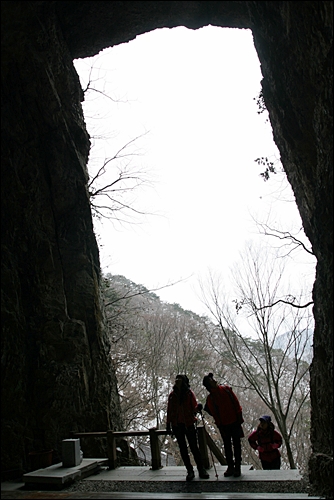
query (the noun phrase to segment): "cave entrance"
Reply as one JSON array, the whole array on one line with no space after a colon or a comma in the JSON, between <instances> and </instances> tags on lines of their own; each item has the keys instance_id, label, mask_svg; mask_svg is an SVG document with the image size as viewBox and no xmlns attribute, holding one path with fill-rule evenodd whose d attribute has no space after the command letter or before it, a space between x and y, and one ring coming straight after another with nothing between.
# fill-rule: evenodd
<instances>
[{"instance_id":1,"label":"cave entrance","mask_svg":"<svg viewBox=\"0 0 334 500\"><path fill-rule=\"evenodd\" d=\"M249 239L263 242L271 238L260 233L258 224L266 224L276 247L278 231L293 234L302 226L291 189L281 168L266 110L259 107L257 99L261 89L261 71L250 30L205 27L194 31L180 27L172 29L160 29L138 36L135 40L105 50L94 58L74 61L85 92L84 110L92 143L89 169L91 178L95 177L105 163L106 172L97 185L97 190L108 184L117 190L101 202L96 201L98 214L93 212L103 272L115 276L110 282L112 293L127 294L127 286L134 296L123 308L123 301L116 302L117 310L107 309L110 319L117 316L119 324L112 324L112 357L115 362L126 429L139 425L164 427L168 388L162 394L157 379L172 382L174 374L168 371L167 365L178 366L178 371L187 372L193 350L206 349L207 340L191 315L186 318L185 309L199 315L211 315L197 295L193 284L210 269L226 272ZM308 272L309 294L315 279L310 267L302 271L306 258L302 258L298 269L298 249L289 280L295 272L294 286ZM268 164L254 161L259 157L269 158L276 170L266 182L261 174ZM153 291L171 306L162 314L159 301L153 296L140 296L142 286ZM248 414L247 422L256 421L259 407L263 413L269 412L260 399L254 399L255 413ZM277 342L274 347L285 352L291 336L279 336L276 329ZM183 348L191 339L182 361L173 347L178 341ZM201 401L205 396L200 381L193 381L195 391ZM246 321L242 324L247 336L256 337ZM198 364L194 372L210 371L210 365ZM216 372L224 373L223 363L215 359ZM307 362L311 361L311 340L307 344ZM131 409L137 406L140 414L138 423ZM113 304L115 296L107 292L107 303ZM308 378L306 374L302 390L308 391ZM281 258L287 254L286 246L282 244ZM214 354L206 351L205 359L213 359ZM311 311L300 328L306 328ZM114 183L123 172L126 179ZM303 435L299 441L305 443L309 438ZM163 287L172 282L179 282L176 286ZM151 370L138 369L141 364Z\"/></svg>"},{"instance_id":2,"label":"cave entrance","mask_svg":"<svg viewBox=\"0 0 334 500\"><path fill-rule=\"evenodd\" d=\"M254 221L295 235L307 244L291 189L282 171L267 112L259 107L257 100L261 87L262 74L251 31L207 26L195 31L183 27L160 29L138 36L135 40L106 49L95 57L74 61L85 92L84 112L92 143L89 167L91 177L95 176L105 161L112 159L118 151L120 158L107 162L105 175L95 184L100 188L114 182L122 172L132 178L116 185L111 197L96 197L98 207L113 206L113 214L102 208L94 219L103 272L123 275L154 290L170 282L178 284L159 291L161 298L201 314L209 312L194 292L199 275L204 276L209 268L226 272L247 240L259 238L259 228ZM310 292L314 281L315 262L295 250L296 259L289 273L309 282ZM278 173L265 182L261 176L267 165L258 165L255 160L262 157L273 163Z\"/></svg>"}]
</instances>

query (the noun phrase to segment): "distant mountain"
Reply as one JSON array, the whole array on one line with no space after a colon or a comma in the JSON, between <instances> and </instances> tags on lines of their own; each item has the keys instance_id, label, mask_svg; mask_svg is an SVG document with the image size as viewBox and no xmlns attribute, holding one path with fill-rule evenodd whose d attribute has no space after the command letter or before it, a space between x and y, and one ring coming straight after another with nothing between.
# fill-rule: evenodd
<instances>
[{"instance_id":1,"label":"distant mountain","mask_svg":"<svg viewBox=\"0 0 334 500\"><path fill-rule=\"evenodd\" d=\"M313 356L313 330L309 329L305 329L300 332L300 336L298 336L297 343L298 353L302 354L301 356L303 360L310 362ZM273 347L276 349L280 349L284 351L287 349L289 341L291 337L291 332L286 332L276 338ZM289 356L294 356L294 352L295 346L291 346L288 351ZM302 352L304 348L304 352Z\"/></svg>"},{"instance_id":2,"label":"distant mountain","mask_svg":"<svg viewBox=\"0 0 334 500\"><path fill-rule=\"evenodd\" d=\"M198 322L209 321L205 316L200 316L196 313L190 310L183 309L181 305L177 303L169 303L164 301L153 291L148 290L144 285L135 283L122 275L113 275L109 273L104 276L105 287L104 292L106 298L106 302L110 304L115 303L119 304L124 299L131 299L132 303L140 307L144 310L148 307L155 308L162 307L166 311L186 317Z\"/></svg>"}]
</instances>

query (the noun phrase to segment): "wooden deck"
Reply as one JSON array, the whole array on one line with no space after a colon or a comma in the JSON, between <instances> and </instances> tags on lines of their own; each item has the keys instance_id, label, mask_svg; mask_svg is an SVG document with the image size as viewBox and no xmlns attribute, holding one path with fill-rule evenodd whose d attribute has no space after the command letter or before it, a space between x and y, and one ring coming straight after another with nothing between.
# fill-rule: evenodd
<instances>
[{"instance_id":1,"label":"wooden deck","mask_svg":"<svg viewBox=\"0 0 334 500\"><path fill-rule=\"evenodd\" d=\"M130 467L119 467L113 470L103 470L97 475L93 475L86 478L87 481L155 481L172 482L185 481L186 471L185 467L177 466L170 466L164 467L158 470L151 470L149 466L139 467ZM215 482L220 481L224 482L259 481L297 481L301 480L301 476L298 470L278 470L274 471L254 470L250 470L250 466L241 466L242 475L237 478L233 477L224 477L227 466L216 465L218 480L216 476L214 468L208 470L210 477L209 479L200 479L195 468L195 479L191 482Z\"/></svg>"},{"instance_id":2,"label":"wooden deck","mask_svg":"<svg viewBox=\"0 0 334 500\"><path fill-rule=\"evenodd\" d=\"M216 472L214 468L209 469L210 479L200 479L195 468L195 479L190 483L186 483L185 479L186 471L184 467L174 466L169 466L153 471L149 466L135 467L120 467L110 471L106 466L106 461L95 459L84 459L80 466L69 468L65 468L60 464L26 474L22 478L23 482L16 482L10 481L1 483L1 498L11 500L37 499L41 500L46 499L92 499L166 500L191 499L211 500L220 499L265 499L269 500L280 499L305 499L313 500L322 498L301 493L271 493L265 492L265 484L292 481L301 481L299 470L282 470L274 471L250 470L250 466L242 466L242 474L239 478L230 477L224 478L224 473L226 466L216 465ZM141 491L117 492L118 491L102 492L94 491L96 481L107 481L114 482L125 481L133 486L129 489L134 490L136 483ZM81 479L90 483L92 487L90 492L66 491L66 484ZM163 483L163 493L151 493L142 491L144 482L150 483L155 482ZM233 490L239 482L247 483L253 486L251 493L241 493ZM181 493L171 491L177 482L181 482L185 484L188 491ZM259 491L254 493L254 481L259 485ZM210 482L215 489L210 493ZM220 493L219 488L220 483L222 490Z\"/></svg>"},{"instance_id":3,"label":"wooden deck","mask_svg":"<svg viewBox=\"0 0 334 500\"><path fill-rule=\"evenodd\" d=\"M63 467L61 463L42 469L37 470L23 475L23 481L26 485L33 484L39 484L59 486L60 487L79 479L84 479L88 481L116 481L139 482L185 482L186 471L185 467L179 466L168 466L154 471L150 466L126 466L111 470L107 466L107 459L84 459L80 465L68 468ZM241 476L236 478L234 477L223 477L227 466L217 465L215 469L212 467L209 471L210 479L200 479L195 468L195 479L191 482L216 482L218 481L226 483L245 481L250 482L268 482L297 481L301 480L301 476L298 470L275 470L271 471L257 470L251 470L249 466L243 465L241 468Z\"/></svg>"}]
</instances>

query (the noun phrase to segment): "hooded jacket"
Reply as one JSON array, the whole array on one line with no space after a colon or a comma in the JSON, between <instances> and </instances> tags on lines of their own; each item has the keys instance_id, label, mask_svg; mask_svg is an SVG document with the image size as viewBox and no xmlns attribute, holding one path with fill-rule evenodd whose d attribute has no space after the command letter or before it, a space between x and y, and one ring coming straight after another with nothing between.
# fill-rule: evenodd
<instances>
[{"instance_id":1,"label":"hooded jacket","mask_svg":"<svg viewBox=\"0 0 334 500\"><path fill-rule=\"evenodd\" d=\"M248 441L251 447L259 452L259 457L261 461L271 462L280 456L280 451L276 448L281 447L282 443L282 437L278 431L274 430L274 426L272 422L268 429L264 430L259 427L250 434L248 438ZM257 449L260 447L260 450Z\"/></svg>"},{"instance_id":2,"label":"hooded jacket","mask_svg":"<svg viewBox=\"0 0 334 500\"><path fill-rule=\"evenodd\" d=\"M204 409L213 416L217 427L230 424L237 423L241 424L243 422L242 413L242 408L238 400L231 387L224 385L217 385L217 387L210 389L210 393L207 397Z\"/></svg>"},{"instance_id":3,"label":"hooded jacket","mask_svg":"<svg viewBox=\"0 0 334 500\"><path fill-rule=\"evenodd\" d=\"M180 401L180 396L174 389L169 395L168 399L167 412L167 426L170 424L175 427L179 424L185 424L187 428L192 425L197 421L196 414L196 409L198 404L195 395L191 389L187 389L187 390Z\"/></svg>"}]
</instances>

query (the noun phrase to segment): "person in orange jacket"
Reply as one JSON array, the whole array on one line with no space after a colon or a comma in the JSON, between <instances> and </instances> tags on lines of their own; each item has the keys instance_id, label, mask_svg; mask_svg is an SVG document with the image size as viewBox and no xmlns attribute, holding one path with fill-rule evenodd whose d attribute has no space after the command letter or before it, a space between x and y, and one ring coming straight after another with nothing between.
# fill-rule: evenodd
<instances>
[{"instance_id":1,"label":"person in orange jacket","mask_svg":"<svg viewBox=\"0 0 334 500\"><path fill-rule=\"evenodd\" d=\"M269 470L280 469L281 463L281 455L278 449L282 444L282 437L280 433L276 431L269 415L264 415L258 419L260 422L256 430L251 433L248 438L248 442L253 449L259 452L259 456L263 470Z\"/></svg>"},{"instance_id":2,"label":"person in orange jacket","mask_svg":"<svg viewBox=\"0 0 334 500\"><path fill-rule=\"evenodd\" d=\"M210 393L207 397L204 409L213 417L223 439L225 454L228 466L224 474L225 477L231 476L238 477L241 475L241 437L244 437L243 431L241 425L244 421L242 415L242 409L237 397L230 386L224 385L219 385L213 377L211 372L203 378L203 384Z\"/></svg>"},{"instance_id":3,"label":"person in orange jacket","mask_svg":"<svg viewBox=\"0 0 334 500\"><path fill-rule=\"evenodd\" d=\"M195 476L188 452L186 440L187 439L197 467L200 479L208 479L209 475L205 469L203 463L197 440L197 430L195 424L197 420L196 413L202 410L202 405L198 405L194 392L190 389L189 380L186 375L179 374L176 377L174 386L168 398L167 411L167 424L166 429L169 434L175 435L178 443L182 459L187 470L186 480L189 481L193 480Z\"/></svg>"}]
</instances>

